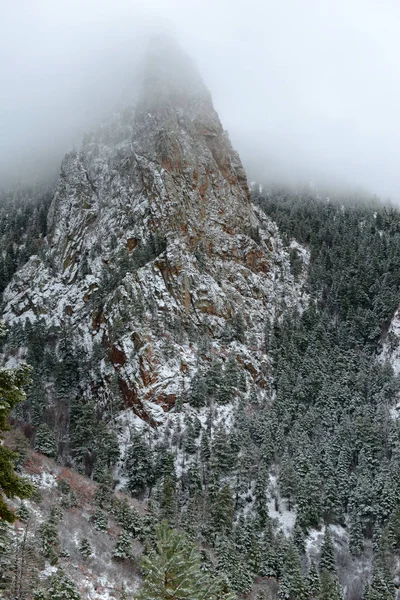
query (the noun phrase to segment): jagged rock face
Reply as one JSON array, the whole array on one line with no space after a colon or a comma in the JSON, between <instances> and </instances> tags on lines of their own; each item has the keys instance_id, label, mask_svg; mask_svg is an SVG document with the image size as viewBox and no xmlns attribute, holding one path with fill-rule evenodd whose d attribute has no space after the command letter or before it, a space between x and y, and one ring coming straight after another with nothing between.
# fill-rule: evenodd
<instances>
[{"instance_id":1,"label":"jagged rock face","mask_svg":"<svg viewBox=\"0 0 400 600\"><path fill-rule=\"evenodd\" d=\"M70 323L77 343L91 353L94 341L103 343L117 375L126 406L132 407L139 416L148 417L155 403L167 408L173 405L177 396L187 391L198 366L202 352L195 332L204 337L205 330L211 341L210 354L224 359L232 353L249 378L262 387L268 376L268 361L262 341L263 319L300 302L301 286L295 283L275 225L251 204L245 172L239 158L222 127L208 91L190 62L178 49L159 44L150 52L141 95L135 108L123 111L85 140L80 151L68 154L62 163L60 177L49 215L49 229L45 261L35 256L19 271L5 292L5 319L11 321L44 317L49 324ZM245 339L221 342L228 327L237 314L243 315L246 328Z\"/></svg>"}]
</instances>

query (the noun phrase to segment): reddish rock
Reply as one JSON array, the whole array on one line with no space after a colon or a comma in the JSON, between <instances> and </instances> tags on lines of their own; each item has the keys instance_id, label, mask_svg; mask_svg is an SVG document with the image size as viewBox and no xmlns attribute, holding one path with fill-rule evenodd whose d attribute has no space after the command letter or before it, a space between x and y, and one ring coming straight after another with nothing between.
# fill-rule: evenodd
<instances>
[{"instance_id":1,"label":"reddish rock","mask_svg":"<svg viewBox=\"0 0 400 600\"><path fill-rule=\"evenodd\" d=\"M127 241L127 248L129 252L130 252L136 248L138 243L138 240L135 238L128 238Z\"/></svg>"},{"instance_id":2,"label":"reddish rock","mask_svg":"<svg viewBox=\"0 0 400 600\"><path fill-rule=\"evenodd\" d=\"M126 362L127 358L123 350L114 345L113 345L110 352L110 359L114 367L120 366L124 366Z\"/></svg>"}]
</instances>

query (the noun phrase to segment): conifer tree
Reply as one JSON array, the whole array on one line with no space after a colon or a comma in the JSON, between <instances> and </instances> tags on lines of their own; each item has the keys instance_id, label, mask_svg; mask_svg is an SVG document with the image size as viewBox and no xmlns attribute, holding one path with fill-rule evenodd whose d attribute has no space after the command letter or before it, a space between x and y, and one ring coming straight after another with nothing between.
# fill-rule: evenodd
<instances>
[{"instance_id":1,"label":"conifer tree","mask_svg":"<svg viewBox=\"0 0 400 600\"><path fill-rule=\"evenodd\" d=\"M283 497L288 499L288 510L291 510L292 503L297 491L297 476L291 459L286 453L282 460L280 469L279 474L278 484L280 493Z\"/></svg>"},{"instance_id":2,"label":"conifer tree","mask_svg":"<svg viewBox=\"0 0 400 600\"><path fill-rule=\"evenodd\" d=\"M310 567L307 577L306 584L308 593L310 600L317 600L321 590L320 581L317 569L315 564L312 560Z\"/></svg>"},{"instance_id":3,"label":"conifer tree","mask_svg":"<svg viewBox=\"0 0 400 600\"><path fill-rule=\"evenodd\" d=\"M280 580L279 594L279 598L283 600L307 600L307 590L306 585L302 576L299 555L293 543L289 542L284 556L282 576Z\"/></svg>"},{"instance_id":4,"label":"conifer tree","mask_svg":"<svg viewBox=\"0 0 400 600\"><path fill-rule=\"evenodd\" d=\"M261 528L264 528L268 515L268 509L266 492L267 486L267 474L266 470L262 468L260 470L256 481L254 493L255 498L254 502L254 506L258 516Z\"/></svg>"},{"instance_id":5,"label":"conifer tree","mask_svg":"<svg viewBox=\"0 0 400 600\"><path fill-rule=\"evenodd\" d=\"M59 568L56 572L50 579L49 586L47 592L47 598L53 600L82 600L80 595L73 581L63 570Z\"/></svg>"},{"instance_id":6,"label":"conifer tree","mask_svg":"<svg viewBox=\"0 0 400 600\"><path fill-rule=\"evenodd\" d=\"M304 553L305 549L305 535L303 530L300 526L297 518L293 529L293 541L299 553Z\"/></svg>"},{"instance_id":7,"label":"conifer tree","mask_svg":"<svg viewBox=\"0 0 400 600\"><path fill-rule=\"evenodd\" d=\"M54 434L52 430L45 424L41 424L38 428L36 433L35 442L35 450L47 456L52 458L56 458L57 454L57 448L56 439Z\"/></svg>"},{"instance_id":8,"label":"conifer tree","mask_svg":"<svg viewBox=\"0 0 400 600\"><path fill-rule=\"evenodd\" d=\"M115 548L113 552L113 557L117 559L130 559L133 557L132 550L131 539L128 533L123 530L118 537L117 542Z\"/></svg>"},{"instance_id":9,"label":"conifer tree","mask_svg":"<svg viewBox=\"0 0 400 600\"><path fill-rule=\"evenodd\" d=\"M394 586L392 581L388 580L388 577L378 568L374 568L372 580L366 592L365 596L365 600L394 600L395 596Z\"/></svg>"},{"instance_id":10,"label":"conifer tree","mask_svg":"<svg viewBox=\"0 0 400 600\"><path fill-rule=\"evenodd\" d=\"M82 538L82 539L79 545L79 552L84 559L86 559L92 556L93 552L89 541L87 538Z\"/></svg>"},{"instance_id":11,"label":"conifer tree","mask_svg":"<svg viewBox=\"0 0 400 600\"><path fill-rule=\"evenodd\" d=\"M357 515L353 511L350 516L349 531L349 548L352 555L358 556L362 552L363 546L363 534L360 520Z\"/></svg>"},{"instance_id":12,"label":"conifer tree","mask_svg":"<svg viewBox=\"0 0 400 600\"><path fill-rule=\"evenodd\" d=\"M99 508L98 507L90 518L90 520L93 524L94 529L98 531L105 531L107 528L108 523L108 519L107 514L101 509Z\"/></svg>"},{"instance_id":13,"label":"conifer tree","mask_svg":"<svg viewBox=\"0 0 400 600\"><path fill-rule=\"evenodd\" d=\"M9 589L12 579L13 564L12 557L12 541L8 523L0 519L0 597Z\"/></svg>"},{"instance_id":14,"label":"conifer tree","mask_svg":"<svg viewBox=\"0 0 400 600\"><path fill-rule=\"evenodd\" d=\"M252 583L252 575L244 558L237 550L232 540L228 538L220 538L217 545L218 567L219 574L224 574L228 579L233 590L239 593L246 593L251 589Z\"/></svg>"},{"instance_id":15,"label":"conifer tree","mask_svg":"<svg viewBox=\"0 0 400 600\"><path fill-rule=\"evenodd\" d=\"M16 453L13 452L2 443L2 432L8 429L8 419L12 410L21 402L25 399L25 394L22 388L30 383L30 368L26 364L22 364L14 369L0 368L0 520L5 520L12 523L15 519L14 512L9 508L4 498L12 498L16 496L22 499L30 497L33 491L33 486L15 473L15 463L18 457ZM5 332L4 324L0 322L0 339L4 336Z\"/></svg>"},{"instance_id":16,"label":"conifer tree","mask_svg":"<svg viewBox=\"0 0 400 600\"><path fill-rule=\"evenodd\" d=\"M216 496L215 502L212 503L211 508L211 512L213 528L217 532L227 532L231 530L233 518L233 506L232 491L229 484L225 484L218 492Z\"/></svg>"},{"instance_id":17,"label":"conifer tree","mask_svg":"<svg viewBox=\"0 0 400 600\"><path fill-rule=\"evenodd\" d=\"M207 572L201 570L201 558L194 545L190 543L184 535L169 528L168 523L164 520L156 529L156 538L155 547L142 557L142 569L144 576L143 585L136 596L136 600L164 600L171 597L177 600L233 600L234 596L228 591L222 591L220 582L213 579Z\"/></svg>"},{"instance_id":18,"label":"conifer tree","mask_svg":"<svg viewBox=\"0 0 400 600\"><path fill-rule=\"evenodd\" d=\"M174 525L176 514L176 494L175 485L172 478L168 475L164 477L161 491L160 504L160 511L162 518L167 520L171 527Z\"/></svg>"},{"instance_id":19,"label":"conifer tree","mask_svg":"<svg viewBox=\"0 0 400 600\"><path fill-rule=\"evenodd\" d=\"M200 374L193 378L190 392L189 401L192 406L199 408L206 405L206 403L208 396L208 390L207 383L204 377Z\"/></svg>"},{"instance_id":20,"label":"conifer tree","mask_svg":"<svg viewBox=\"0 0 400 600\"><path fill-rule=\"evenodd\" d=\"M336 574L336 566L335 559L334 548L331 531L330 531L329 527L326 527L325 532L324 539L321 550L321 554L319 562L319 570L321 574L325 571L332 574Z\"/></svg>"},{"instance_id":21,"label":"conifer tree","mask_svg":"<svg viewBox=\"0 0 400 600\"><path fill-rule=\"evenodd\" d=\"M147 486L151 486L154 481L154 471L152 458L150 450L140 433L134 433L127 454L125 464L125 470L128 478L128 482L127 486L129 491L135 496L143 496Z\"/></svg>"},{"instance_id":22,"label":"conifer tree","mask_svg":"<svg viewBox=\"0 0 400 600\"><path fill-rule=\"evenodd\" d=\"M49 560L51 564L56 564L58 560L58 549L59 543L58 530L59 518L55 510L53 508L48 519L40 525L38 532L41 545L41 550L45 558Z\"/></svg>"},{"instance_id":23,"label":"conifer tree","mask_svg":"<svg viewBox=\"0 0 400 600\"><path fill-rule=\"evenodd\" d=\"M342 596L339 589L338 585L331 573L324 569L320 576L320 591L318 596L318 600L342 600Z\"/></svg>"}]
</instances>

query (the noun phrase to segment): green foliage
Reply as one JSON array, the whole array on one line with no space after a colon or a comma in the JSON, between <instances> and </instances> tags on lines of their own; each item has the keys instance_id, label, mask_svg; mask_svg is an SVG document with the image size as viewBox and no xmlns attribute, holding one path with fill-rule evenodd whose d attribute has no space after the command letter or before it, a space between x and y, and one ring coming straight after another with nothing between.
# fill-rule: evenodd
<instances>
[{"instance_id":1,"label":"green foliage","mask_svg":"<svg viewBox=\"0 0 400 600\"><path fill-rule=\"evenodd\" d=\"M41 551L43 555L52 565L56 564L58 560L59 540L58 531L59 519L59 515L56 509L53 506L49 518L41 524L38 530L41 547Z\"/></svg>"},{"instance_id":2,"label":"green foliage","mask_svg":"<svg viewBox=\"0 0 400 600\"><path fill-rule=\"evenodd\" d=\"M94 528L98 531L104 531L107 529L108 523L108 518L107 513L105 513L102 509L98 508L97 508L93 514L92 516L91 514L90 520L92 523Z\"/></svg>"},{"instance_id":3,"label":"green foliage","mask_svg":"<svg viewBox=\"0 0 400 600\"><path fill-rule=\"evenodd\" d=\"M284 190L278 190L273 194L262 196L255 194L253 198L272 219L277 222L279 229L288 241L293 238L310 248L311 256L309 279L312 292L327 309L339 319L339 327L344 329L341 341L349 347L359 342L366 345L378 340L383 325L389 321L398 305L398 291L400 287L400 274L397 268L400 258L400 216L396 209L377 204L368 206L365 202L350 203L340 198L338 202L321 202L317 197L307 193L291 194Z\"/></svg>"},{"instance_id":4,"label":"green foliage","mask_svg":"<svg viewBox=\"0 0 400 600\"><path fill-rule=\"evenodd\" d=\"M113 557L117 559L131 559L133 556L132 551L131 538L127 532L124 529L120 534L117 541L115 548L113 552Z\"/></svg>"},{"instance_id":5,"label":"green foliage","mask_svg":"<svg viewBox=\"0 0 400 600\"><path fill-rule=\"evenodd\" d=\"M226 537L219 539L217 546L218 571L227 577L230 585L235 592L242 593L246 593L251 589L253 577L249 567L244 559L243 553L242 555L234 542L234 541Z\"/></svg>"},{"instance_id":6,"label":"green foliage","mask_svg":"<svg viewBox=\"0 0 400 600\"><path fill-rule=\"evenodd\" d=\"M152 486L154 482L154 467L151 452L149 446L142 437L140 433L134 433L126 455L125 464L125 470L128 480L127 489L135 496L142 497L148 486Z\"/></svg>"},{"instance_id":7,"label":"green foliage","mask_svg":"<svg viewBox=\"0 0 400 600\"><path fill-rule=\"evenodd\" d=\"M35 441L35 449L39 452L48 456L52 458L56 458L57 454L57 445L55 436L52 430L45 424L43 424L38 427L36 434Z\"/></svg>"},{"instance_id":8,"label":"green foliage","mask_svg":"<svg viewBox=\"0 0 400 600\"><path fill-rule=\"evenodd\" d=\"M25 394L22 387L29 385L31 368L27 364L23 364L13 369L0 368L0 520L5 520L11 523L15 518L14 513L8 506L4 498L12 498L16 496L20 498L27 498L31 496L34 487L28 482L20 477L15 472L15 467L18 459L18 455L2 444L2 434L8 427L8 419L12 410L21 402L25 399ZM0 338L4 335L4 325L0 322Z\"/></svg>"},{"instance_id":9,"label":"green foliage","mask_svg":"<svg viewBox=\"0 0 400 600\"><path fill-rule=\"evenodd\" d=\"M215 500L211 506L211 517L214 531L218 533L226 533L230 531L232 527L233 515L233 504L232 491L230 485L226 484L217 492Z\"/></svg>"},{"instance_id":10,"label":"green foliage","mask_svg":"<svg viewBox=\"0 0 400 600\"><path fill-rule=\"evenodd\" d=\"M320 576L320 591L318 596L318 600L342 600L342 596L338 585L331 573L330 574L327 570L323 570Z\"/></svg>"},{"instance_id":11,"label":"green foliage","mask_svg":"<svg viewBox=\"0 0 400 600\"><path fill-rule=\"evenodd\" d=\"M89 540L86 538L82 538L81 542L80 542L78 550L82 557L85 559L89 558L93 553Z\"/></svg>"},{"instance_id":12,"label":"green foliage","mask_svg":"<svg viewBox=\"0 0 400 600\"><path fill-rule=\"evenodd\" d=\"M314 562L312 562L308 573L306 583L308 595L311 600L317 600L321 590L320 580L316 566Z\"/></svg>"},{"instance_id":13,"label":"green foliage","mask_svg":"<svg viewBox=\"0 0 400 600\"><path fill-rule=\"evenodd\" d=\"M319 563L319 570L321 574L325 571L332 574L336 573L336 565L335 560L334 547L332 537L331 530L327 527L325 531L324 540L322 545L320 558Z\"/></svg>"},{"instance_id":14,"label":"green foliage","mask_svg":"<svg viewBox=\"0 0 400 600\"><path fill-rule=\"evenodd\" d=\"M169 528L167 522L163 521L156 529L156 538L155 547L150 549L142 558L142 569L144 577L143 586L136 596L136 600L158 600L166 600L173 597L177 600L227 600L233 600L234 596L222 584L221 580L212 577L206 572L201 570L201 558L194 545L190 543L184 535Z\"/></svg>"},{"instance_id":15,"label":"green foliage","mask_svg":"<svg viewBox=\"0 0 400 600\"><path fill-rule=\"evenodd\" d=\"M280 580L279 597L286 600L307 600L307 586L302 575L299 555L296 548L293 543L288 543L284 556L283 565L283 573Z\"/></svg>"},{"instance_id":16,"label":"green foliage","mask_svg":"<svg viewBox=\"0 0 400 600\"><path fill-rule=\"evenodd\" d=\"M12 541L10 528L6 521L0 520L0 595L9 589L12 578L13 565L12 554Z\"/></svg>"},{"instance_id":17,"label":"green foliage","mask_svg":"<svg viewBox=\"0 0 400 600\"><path fill-rule=\"evenodd\" d=\"M63 570L59 568L56 572L50 579L49 585L47 591L46 598L49 600L81 600L81 597L73 581Z\"/></svg>"}]
</instances>

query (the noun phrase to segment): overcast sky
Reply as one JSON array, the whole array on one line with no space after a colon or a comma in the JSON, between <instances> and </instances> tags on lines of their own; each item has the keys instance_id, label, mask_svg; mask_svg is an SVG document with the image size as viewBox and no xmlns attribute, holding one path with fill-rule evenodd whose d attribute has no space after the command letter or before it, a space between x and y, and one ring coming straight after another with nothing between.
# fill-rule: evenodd
<instances>
[{"instance_id":1,"label":"overcast sky","mask_svg":"<svg viewBox=\"0 0 400 600\"><path fill-rule=\"evenodd\" d=\"M400 4L395 0L37 0L0 0L0 179L13 172L23 175L48 160L58 164L62 156L84 131L121 102L133 95L135 65L149 35L162 28L172 32L197 64L212 94L223 124L241 155L251 176L261 179L308 180L326 180L338 185L363 187L382 196L400 200Z\"/></svg>"}]
</instances>

